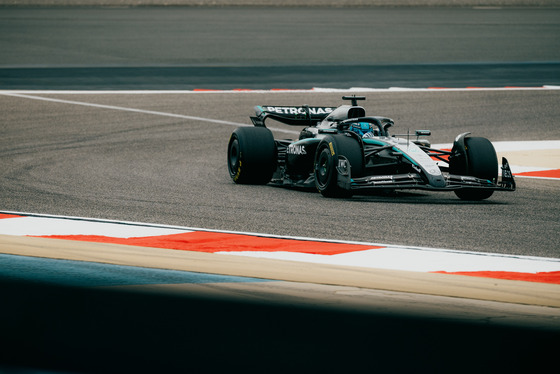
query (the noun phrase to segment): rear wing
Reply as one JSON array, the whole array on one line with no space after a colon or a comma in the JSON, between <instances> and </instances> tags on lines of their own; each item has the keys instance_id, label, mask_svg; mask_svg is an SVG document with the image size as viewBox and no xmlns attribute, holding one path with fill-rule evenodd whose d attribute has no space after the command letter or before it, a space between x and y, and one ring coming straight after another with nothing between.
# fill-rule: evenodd
<instances>
[{"instance_id":1,"label":"rear wing","mask_svg":"<svg viewBox=\"0 0 560 374\"><path fill-rule=\"evenodd\" d=\"M301 126L312 126L326 118L337 107L311 107L306 105L300 106L278 106L264 105L255 107L256 117L249 117L255 126L260 126L265 127L265 120L270 118L288 125Z\"/></svg>"}]
</instances>

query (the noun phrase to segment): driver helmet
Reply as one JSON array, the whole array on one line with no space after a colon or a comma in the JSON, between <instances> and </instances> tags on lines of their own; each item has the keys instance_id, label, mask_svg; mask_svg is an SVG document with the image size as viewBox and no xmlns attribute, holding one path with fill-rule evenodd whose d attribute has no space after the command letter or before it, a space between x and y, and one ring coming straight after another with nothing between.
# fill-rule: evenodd
<instances>
[{"instance_id":1,"label":"driver helmet","mask_svg":"<svg viewBox=\"0 0 560 374\"><path fill-rule=\"evenodd\" d=\"M371 124L366 122L355 122L350 125L349 130L354 132L360 136L363 137L369 137L374 136L374 130Z\"/></svg>"}]
</instances>

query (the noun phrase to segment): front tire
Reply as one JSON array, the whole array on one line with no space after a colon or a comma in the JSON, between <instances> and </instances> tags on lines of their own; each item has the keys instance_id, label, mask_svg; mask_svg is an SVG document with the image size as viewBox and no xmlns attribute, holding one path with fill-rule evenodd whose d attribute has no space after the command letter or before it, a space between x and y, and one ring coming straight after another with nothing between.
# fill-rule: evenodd
<instances>
[{"instance_id":1,"label":"front tire","mask_svg":"<svg viewBox=\"0 0 560 374\"><path fill-rule=\"evenodd\" d=\"M233 181L238 184L266 184L271 180L275 166L276 151L275 142L272 133L269 129L262 127L239 127L232 134L228 146L228 168L229 174Z\"/></svg>"},{"instance_id":2,"label":"front tire","mask_svg":"<svg viewBox=\"0 0 560 374\"><path fill-rule=\"evenodd\" d=\"M480 137L469 137L464 139L464 143L465 147L464 151L455 149L453 150L453 154L458 153L462 155L450 160L450 171L452 174L472 176L477 178L490 180L495 183L498 177L498 162L496 153L494 147L488 139ZM489 198L493 194L493 190L470 188L463 188L454 192L460 199L467 200L481 200Z\"/></svg>"},{"instance_id":3,"label":"front tire","mask_svg":"<svg viewBox=\"0 0 560 374\"><path fill-rule=\"evenodd\" d=\"M343 135L334 135L325 137L318 146L316 153L314 169L315 183L318 190L324 197L347 198L352 196L352 191L343 188L337 185L338 174L336 168L338 164L338 157L343 156L347 158L350 164L351 173L351 177L361 176L363 172L363 151L357 139Z\"/></svg>"}]
</instances>

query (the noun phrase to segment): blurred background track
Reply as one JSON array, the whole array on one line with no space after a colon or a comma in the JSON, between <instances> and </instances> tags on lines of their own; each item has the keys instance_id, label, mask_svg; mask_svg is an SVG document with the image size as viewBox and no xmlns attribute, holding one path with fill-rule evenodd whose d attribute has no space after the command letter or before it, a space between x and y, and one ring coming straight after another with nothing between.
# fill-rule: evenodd
<instances>
[{"instance_id":1,"label":"blurred background track","mask_svg":"<svg viewBox=\"0 0 560 374\"><path fill-rule=\"evenodd\" d=\"M0 89L179 89L288 88L306 89L314 87L342 88L359 87L458 87L477 86L490 87L560 85L560 8L487 8L453 7L449 8L401 7L336 8L182 7L142 7L120 8L86 7L5 7L0 13L0 47L5 53L0 54Z\"/></svg>"}]
</instances>

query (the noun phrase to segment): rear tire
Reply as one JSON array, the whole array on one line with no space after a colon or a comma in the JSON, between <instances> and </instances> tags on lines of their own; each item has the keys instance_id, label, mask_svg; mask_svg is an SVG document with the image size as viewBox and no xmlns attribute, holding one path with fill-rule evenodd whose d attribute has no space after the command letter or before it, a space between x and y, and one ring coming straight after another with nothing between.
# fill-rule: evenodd
<instances>
[{"instance_id":1,"label":"rear tire","mask_svg":"<svg viewBox=\"0 0 560 374\"><path fill-rule=\"evenodd\" d=\"M480 137L469 137L465 139L465 153L466 159L462 156L450 160L450 171L452 174L472 176L477 178L490 180L495 183L498 177L498 162L496 153L494 147L488 139ZM463 188L454 192L460 199L467 200L481 200L489 198L493 194L494 190L490 190L471 188ZM454 148L453 153L456 153Z\"/></svg>"},{"instance_id":2,"label":"rear tire","mask_svg":"<svg viewBox=\"0 0 560 374\"><path fill-rule=\"evenodd\" d=\"M228 168L229 174L233 181L238 184L266 184L271 180L275 166L276 151L275 142L272 133L269 129L262 127L239 127L232 134L228 146Z\"/></svg>"},{"instance_id":3,"label":"rear tire","mask_svg":"<svg viewBox=\"0 0 560 374\"><path fill-rule=\"evenodd\" d=\"M338 156L343 156L347 158L350 163L351 171L351 177L357 177L363 175L363 151L356 139L343 135L332 135L324 138L319 145L316 152L314 170L316 187L322 195L326 197L347 198L353 195L352 191L339 187L337 183L337 178L338 174L336 168L338 164Z\"/></svg>"}]
</instances>

